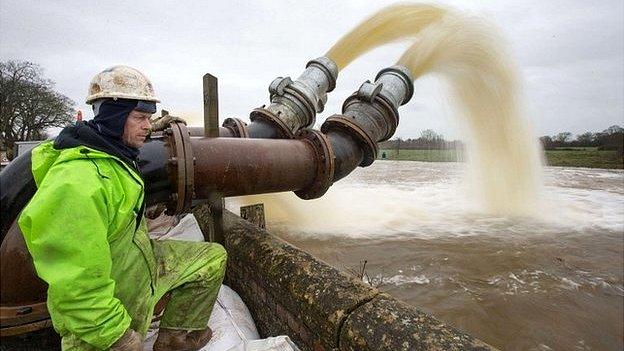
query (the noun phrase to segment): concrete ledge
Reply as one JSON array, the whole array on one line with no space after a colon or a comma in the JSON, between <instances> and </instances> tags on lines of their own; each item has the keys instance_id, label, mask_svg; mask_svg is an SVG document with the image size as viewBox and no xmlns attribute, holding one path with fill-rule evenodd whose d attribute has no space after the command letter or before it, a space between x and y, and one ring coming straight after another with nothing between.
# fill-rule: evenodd
<instances>
[{"instance_id":1,"label":"concrete ledge","mask_svg":"<svg viewBox=\"0 0 624 351\"><path fill-rule=\"evenodd\" d=\"M435 319L411 306L377 290L323 262L229 212L224 212L225 246L228 252L228 265L225 280L244 300L251 312L261 335L289 335L304 350L495 350L492 347ZM206 213L200 206L194 212L203 229L209 220L200 214Z\"/></svg>"},{"instance_id":2,"label":"concrete ledge","mask_svg":"<svg viewBox=\"0 0 624 351\"><path fill-rule=\"evenodd\" d=\"M492 350L492 347L435 319L411 306L386 294L382 293L350 314L347 319L341 331L340 342L340 350L356 350L360 351L371 350L485 350Z\"/></svg>"},{"instance_id":3,"label":"concrete ledge","mask_svg":"<svg viewBox=\"0 0 624 351\"><path fill-rule=\"evenodd\" d=\"M225 246L228 252L227 282L240 294L251 311L262 335L288 335L305 349L330 350L338 347L339 331L347 315L359 306L375 297L379 292L367 285L343 274L334 268L259 228L230 213L225 213Z\"/></svg>"}]
</instances>

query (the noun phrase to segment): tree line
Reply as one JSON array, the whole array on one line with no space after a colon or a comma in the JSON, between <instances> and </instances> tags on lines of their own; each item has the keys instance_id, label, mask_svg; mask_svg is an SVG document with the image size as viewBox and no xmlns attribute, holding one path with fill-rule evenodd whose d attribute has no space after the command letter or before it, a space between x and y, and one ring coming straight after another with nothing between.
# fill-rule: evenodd
<instances>
[{"instance_id":1,"label":"tree line","mask_svg":"<svg viewBox=\"0 0 624 351\"><path fill-rule=\"evenodd\" d=\"M599 150L608 150L617 151L621 157L624 152L624 128L618 125L614 125L600 132L587 132L577 135L574 139L572 133L568 132L563 132L550 136L544 136L540 137L540 142L545 150L551 150L564 148L595 147ZM446 141L443 136L430 129L421 132L421 137L413 139L411 138L405 139L397 138L379 143L379 149L433 150L458 149L463 149L464 145L460 140Z\"/></svg>"},{"instance_id":2,"label":"tree line","mask_svg":"<svg viewBox=\"0 0 624 351\"><path fill-rule=\"evenodd\" d=\"M588 147L596 147L600 150L614 150L619 152L619 156L623 154L624 142L624 128L618 125L614 125L600 132L586 132L578 135L574 139L572 133L568 132L563 132L550 136L544 136L540 137L540 141L545 150L551 150L559 148Z\"/></svg>"},{"instance_id":3,"label":"tree line","mask_svg":"<svg viewBox=\"0 0 624 351\"><path fill-rule=\"evenodd\" d=\"M444 136L430 129L422 130L420 137L415 139L409 138L407 139L397 138L379 143L379 149L395 149L418 150L435 150L458 149L462 149L463 145L461 141L457 140L448 141L444 139Z\"/></svg>"}]
</instances>

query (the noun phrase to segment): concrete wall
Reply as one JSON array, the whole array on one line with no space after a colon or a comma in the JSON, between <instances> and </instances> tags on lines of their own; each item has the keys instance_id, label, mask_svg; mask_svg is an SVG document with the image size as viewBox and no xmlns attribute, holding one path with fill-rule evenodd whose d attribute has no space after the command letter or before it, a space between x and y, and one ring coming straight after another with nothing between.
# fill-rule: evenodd
<instances>
[{"instance_id":1,"label":"concrete wall","mask_svg":"<svg viewBox=\"0 0 624 351\"><path fill-rule=\"evenodd\" d=\"M228 252L226 283L238 292L250 310L262 336L288 335L304 350L493 350L490 346L441 322L411 306L373 288L345 274L233 214L227 211L224 215L225 225L225 246ZM209 222L207 206L198 206L194 212L202 228Z\"/></svg>"}]
</instances>

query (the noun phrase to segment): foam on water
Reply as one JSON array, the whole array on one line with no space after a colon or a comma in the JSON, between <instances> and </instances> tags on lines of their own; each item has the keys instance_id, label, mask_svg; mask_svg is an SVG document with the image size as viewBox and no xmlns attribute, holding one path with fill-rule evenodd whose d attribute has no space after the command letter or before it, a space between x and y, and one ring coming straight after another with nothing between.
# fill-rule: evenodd
<instances>
[{"instance_id":1,"label":"foam on water","mask_svg":"<svg viewBox=\"0 0 624 351\"><path fill-rule=\"evenodd\" d=\"M562 168L548 168L549 182L540 195L539 215L528 217L495 215L482 209L472 201L469 183L464 180L469 168L464 164L443 163L437 164L404 161L400 162L383 161L365 169L359 169L354 175L335 184L326 195L319 199L308 201L301 200L291 193L285 193L227 199L228 209L237 212L239 206L256 203L264 203L269 226L272 230L287 231L289 235L337 237L364 237L368 238L397 237L427 238L449 236L490 235L520 236L549 234L565 232L576 233L592 230L624 231L624 172L600 170L573 170ZM609 180L601 185L602 189L589 189L583 186L596 177ZM566 176L566 181L557 180L559 175Z\"/></svg>"}]
</instances>

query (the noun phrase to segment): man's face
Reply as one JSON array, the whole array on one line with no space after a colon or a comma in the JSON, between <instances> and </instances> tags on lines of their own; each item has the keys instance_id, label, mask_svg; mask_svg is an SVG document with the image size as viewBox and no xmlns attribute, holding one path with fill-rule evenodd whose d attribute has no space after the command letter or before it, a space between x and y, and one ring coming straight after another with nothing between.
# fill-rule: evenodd
<instances>
[{"instance_id":1,"label":"man's face","mask_svg":"<svg viewBox=\"0 0 624 351\"><path fill-rule=\"evenodd\" d=\"M149 133L150 125L150 119L152 115L150 113L133 110L128 116L124 127L123 140L124 144L131 147L138 148L142 147Z\"/></svg>"}]
</instances>

